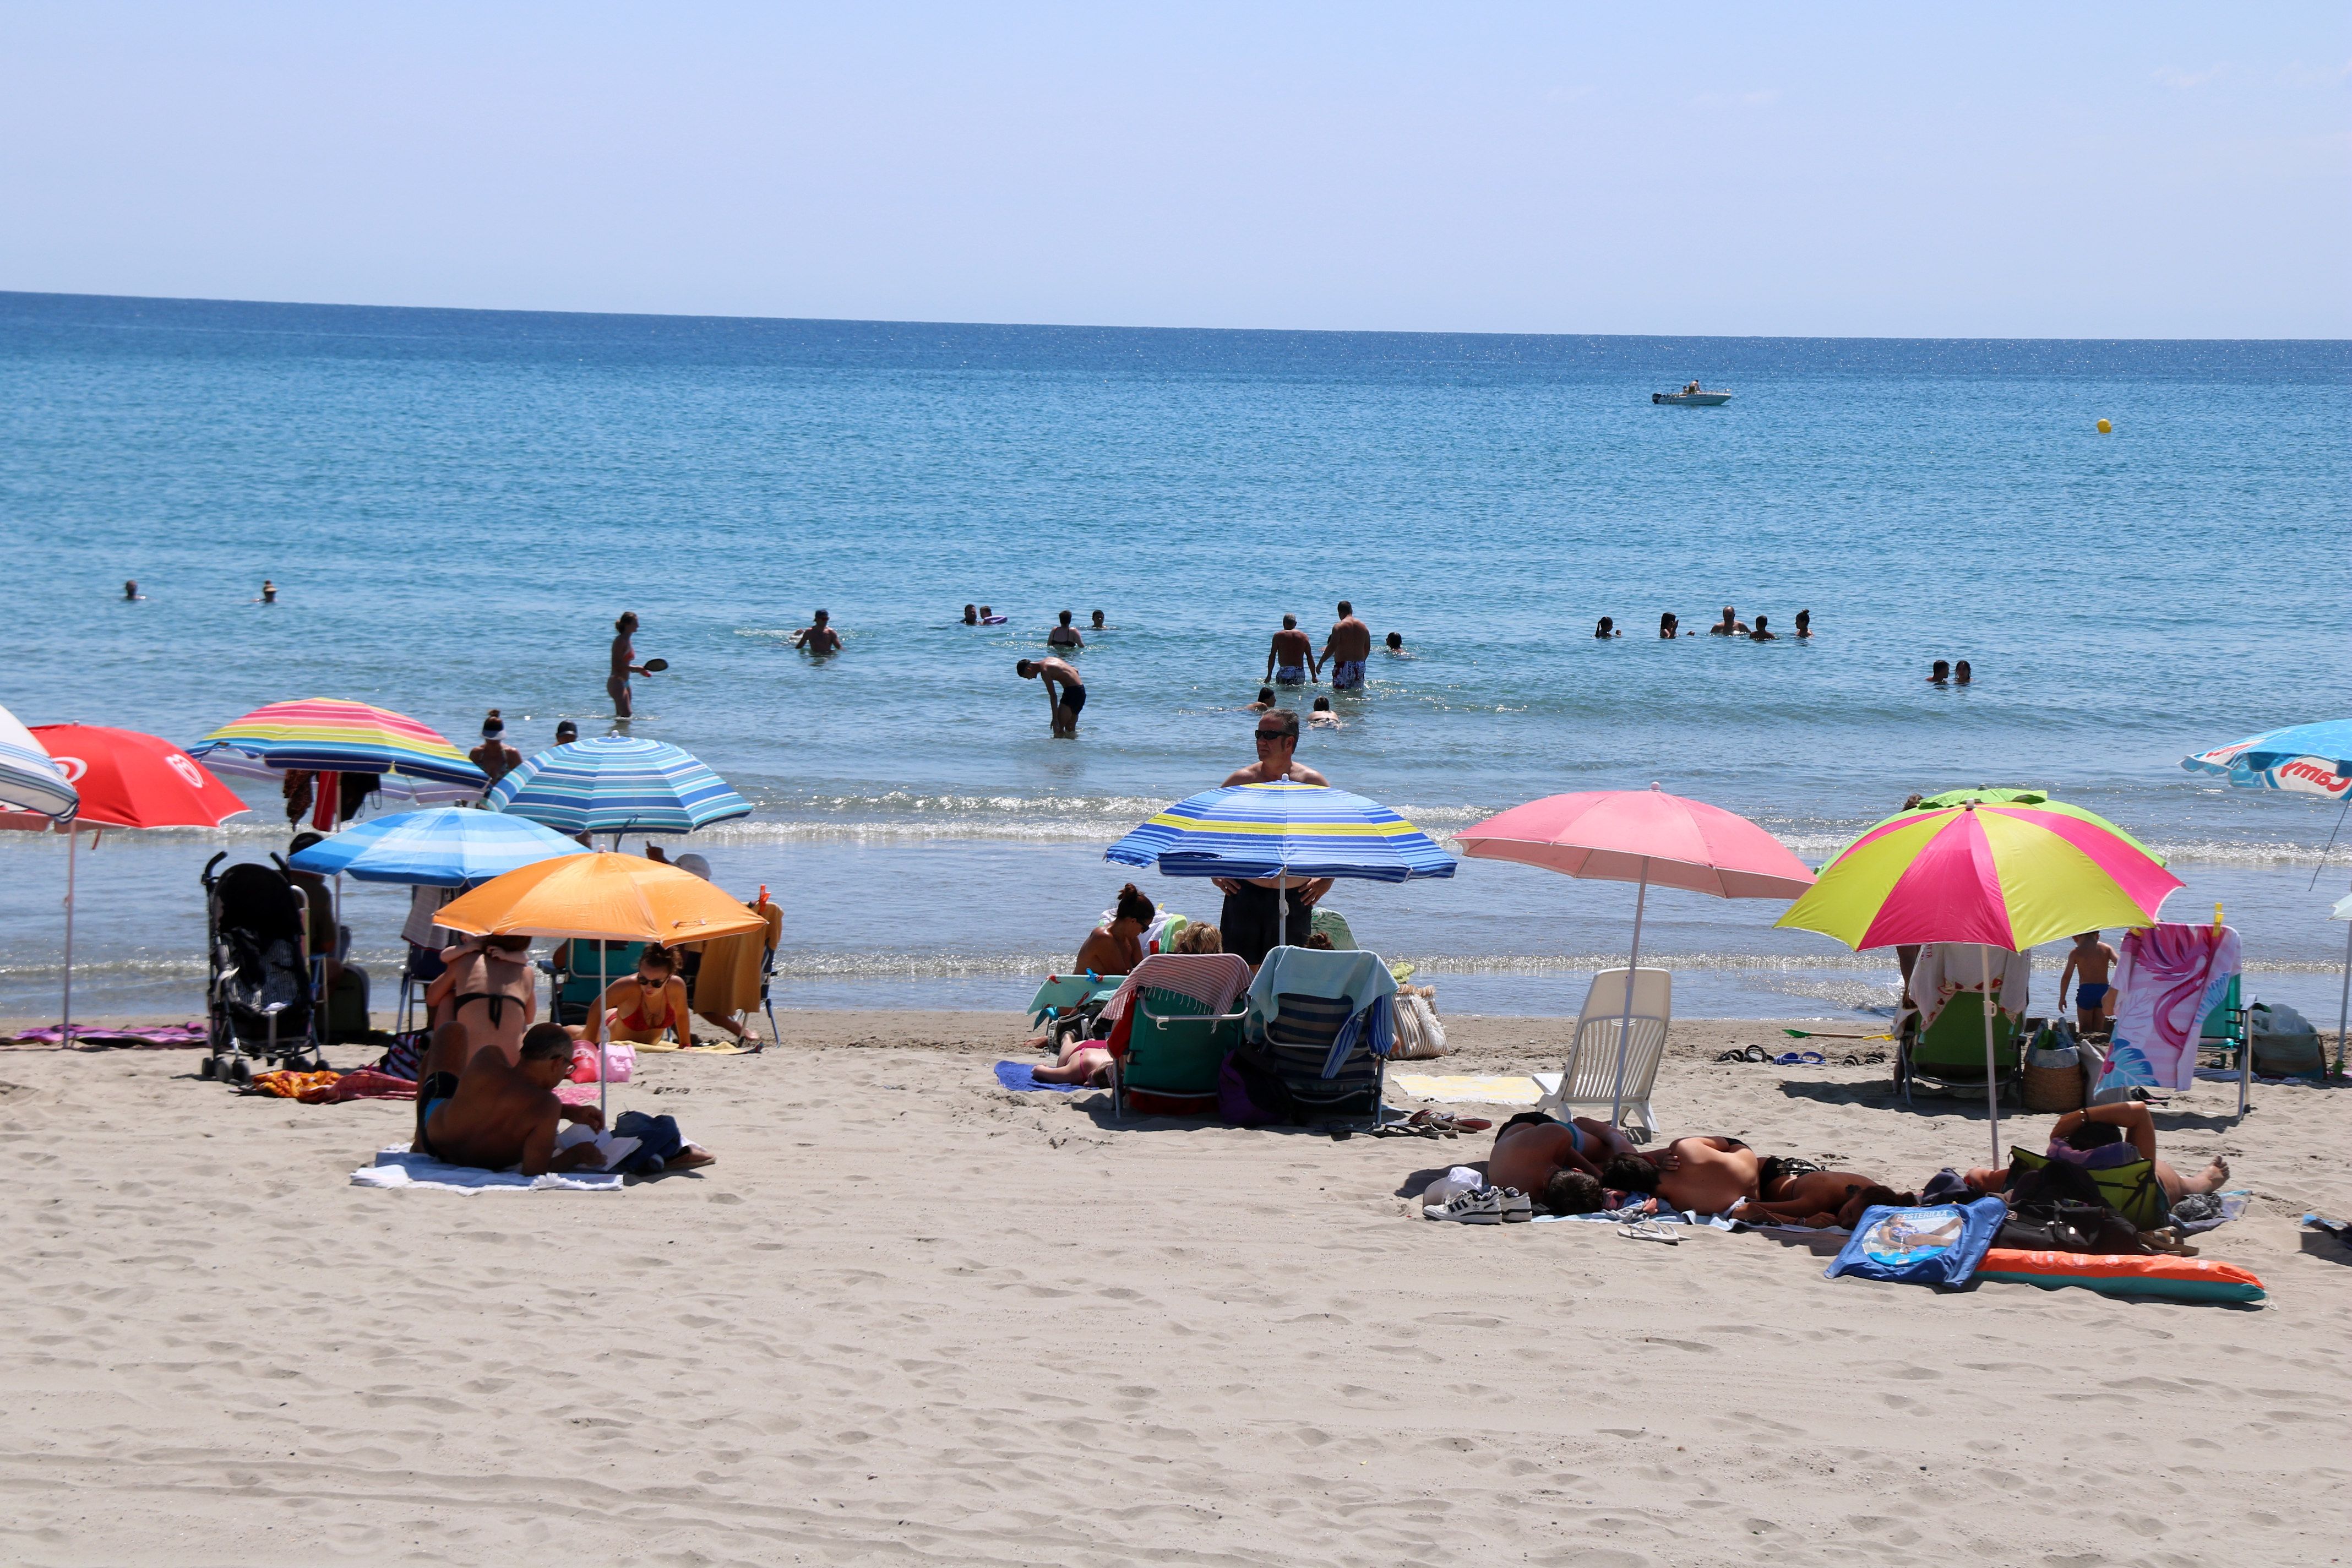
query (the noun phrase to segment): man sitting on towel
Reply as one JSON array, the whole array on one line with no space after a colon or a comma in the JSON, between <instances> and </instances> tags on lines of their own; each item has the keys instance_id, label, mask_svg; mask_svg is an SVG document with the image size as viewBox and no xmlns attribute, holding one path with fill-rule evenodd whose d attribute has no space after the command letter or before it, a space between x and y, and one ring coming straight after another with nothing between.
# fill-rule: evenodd
<instances>
[{"instance_id":1,"label":"man sitting on towel","mask_svg":"<svg viewBox=\"0 0 2352 1568\"><path fill-rule=\"evenodd\" d=\"M487 1045L472 1054L461 1077L438 1072L419 1086L419 1119L415 1151L450 1163L499 1171L518 1167L525 1176L602 1165L605 1157L592 1142L559 1152L553 1148L560 1121L572 1121L601 1131L603 1115L596 1108L566 1106L552 1091L570 1076L574 1041L561 1025L542 1022L524 1033L519 1062L512 1062L494 1045ZM443 1026L461 1031L461 1024Z\"/></svg>"}]
</instances>

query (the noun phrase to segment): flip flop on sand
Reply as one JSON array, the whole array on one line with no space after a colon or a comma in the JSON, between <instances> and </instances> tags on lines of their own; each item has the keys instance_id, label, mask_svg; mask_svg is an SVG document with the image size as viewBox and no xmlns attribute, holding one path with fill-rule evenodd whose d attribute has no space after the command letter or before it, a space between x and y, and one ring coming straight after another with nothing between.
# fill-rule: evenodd
<instances>
[{"instance_id":1,"label":"flip flop on sand","mask_svg":"<svg viewBox=\"0 0 2352 1568\"><path fill-rule=\"evenodd\" d=\"M1825 1065L1826 1058L1822 1052L1811 1050L1782 1053L1770 1058L1772 1065L1788 1066L1813 1066Z\"/></svg>"},{"instance_id":2,"label":"flip flop on sand","mask_svg":"<svg viewBox=\"0 0 2352 1568\"><path fill-rule=\"evenodd\" d=\"M1671 1246L1679 1245L1680 1237L1672 1227L1664 1226L1654 1220L1643 1220L1632 1224L1619 1226L1617 1233L1624 1238L1662 1243Z\"/></svg>"},{"instance_id":3,"label":"flip flop on sand","mask_svg":"<svg viewBox=\"0 0 2352 1568\"><path fill-rule=\"evenodd\" d=\"M1772 1059L1760 1046L1750 1045L1721 1052L1716 1059L1717 1063L1766 1063Z\"/></svg>"}]
</instances>

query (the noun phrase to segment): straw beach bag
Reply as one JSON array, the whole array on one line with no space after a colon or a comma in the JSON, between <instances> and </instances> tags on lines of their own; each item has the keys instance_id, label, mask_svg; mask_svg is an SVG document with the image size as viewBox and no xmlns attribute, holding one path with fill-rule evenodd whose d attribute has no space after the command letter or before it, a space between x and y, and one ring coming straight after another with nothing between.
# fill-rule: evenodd
<instances>
[{"instance_id":1,"label":"straw beach bag","mask_svg":"<svg viewBox=\"0 0 2352 1568\"><path fill-rule=\"evenodd\" d=\"M1404 985L1399 988L1392 1002L1395 1042L1391 1059L1428 1059L1448 1054L1444 1030L1433 1006L1434 987Z\"/></svg>"}]
</instances>

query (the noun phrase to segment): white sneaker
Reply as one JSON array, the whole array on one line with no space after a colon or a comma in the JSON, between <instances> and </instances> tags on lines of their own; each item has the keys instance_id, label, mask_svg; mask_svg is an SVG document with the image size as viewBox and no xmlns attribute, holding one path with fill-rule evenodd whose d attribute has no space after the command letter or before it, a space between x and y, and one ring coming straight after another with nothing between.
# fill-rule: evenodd
<instances>
[{"instance_id":1,"label":"white sneaker","mask_svg":"<svg viewBox=\"0 0 2352 1568\"><path fill-rule=\"evenodd\" d=\"M1529 1195L1515 1188L1502 1188L1499 1193L1501 1217L1505 1223L1529 1223L1533 1217L1533 1205Z\"/></svg>"},{"instance_id":2,"label":"white sneaker","mask_svg":"<svg viewBox=\"0 0 2352 1568\"><path fill-rule=\"evenodd\" d=\"M1444 1205L1424 1206L1425 1216L1432 1220L1447 1220L1474 1224L1499 1224L1504 1216L1501 1193L1493 1187L1456 1193Z\"/></svg>"}]
</instances>

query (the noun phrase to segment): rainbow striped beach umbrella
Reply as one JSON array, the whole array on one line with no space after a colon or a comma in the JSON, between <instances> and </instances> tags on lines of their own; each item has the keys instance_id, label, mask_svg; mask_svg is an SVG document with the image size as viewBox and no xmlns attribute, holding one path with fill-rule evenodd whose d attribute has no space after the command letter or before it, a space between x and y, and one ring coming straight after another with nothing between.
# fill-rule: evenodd
<instances>
[{"instance_id":1,"label":"rainbow striped beach umbrella","mask_svg":"<svg viewBox=\"0 0 2352 1568\"><path fill-rule=\"evenodd\" d=\"M1394 811L1365 797L1329 787L1286 783L1231 785L1189 797L1155 815L1108 848L1106 859L1176 877L1348 879L1389 882L1454 876L1456 863L1426 835Z\"/></svg>"},{"instance_id":2,"label":"rainbow striped beach umbrella","mask_svg":"<svg viewBox=\"0 0 2352 1568\"><path fill-rule=\"evenodd\" d=\"M522 816L565 834L682 834L750 814L753 807L709 767L678 746L648 739L613 735L581 741L537 753L501 778L484 799L488 809Z\"/></svg>"},{"instance_id":3,"label":"rainbow striped beach umbrella","mask_svg":"<svg viewBox=\"0 0 2352 1568\"><path fill-rule=\"evenodd\" d=\"M1870 828L1839 853L1775 924L1828 934L1854 950L1912 943L1976 943L1982 951L1988 1104L1991 1121L1993 1164L2001 1163L1990 984L1992 949L2015 952L2090 929L2151 926L2165 898L2184 885L2129 834L2093 813L2054 801L1969 802L1901 813Z\"/></svg>"},{"instance_id":4,"label":"rainbow striped beach umbrella","mask_svg":"<svg viewBox=\"0 0 2352 1568\"><path fill-rule=\"evenodd\" d=\"M197 758L222 752L241 755L277 772L301 770L342 773L369 773L466 786L475 791L488 786L488 776L445 737L414 718L362 703L330 699L311 699L268 704L212 732L188 752Z\"/></svg>"}]
</instances>

